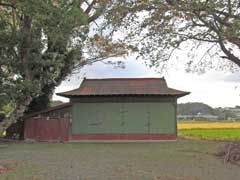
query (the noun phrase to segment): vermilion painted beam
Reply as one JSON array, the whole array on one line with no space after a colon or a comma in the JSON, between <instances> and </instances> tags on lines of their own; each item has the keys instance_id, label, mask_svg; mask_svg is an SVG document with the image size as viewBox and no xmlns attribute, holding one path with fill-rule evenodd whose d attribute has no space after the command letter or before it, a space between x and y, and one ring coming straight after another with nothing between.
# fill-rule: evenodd
<instances>
[{"instance_id":1,"label":"vermilion painted beam","mask_svg":"<svg viewBox=\"0 0 240 180\"><path fill-rule=\"evenodd\" d=\"M177 136L176 134L73 134L70 139L73 140L176 140Z\"/></svg>"}]
</instances>

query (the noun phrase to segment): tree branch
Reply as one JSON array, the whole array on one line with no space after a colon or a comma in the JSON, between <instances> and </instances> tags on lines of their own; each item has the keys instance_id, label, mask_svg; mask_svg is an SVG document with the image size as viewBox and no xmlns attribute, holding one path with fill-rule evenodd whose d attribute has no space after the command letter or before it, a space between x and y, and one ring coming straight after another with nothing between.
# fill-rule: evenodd
<instances>
[{"instance_id":1,"label":"tree branch","mask_svg":"<svg viewBox=\"0 0 240 180\"><path fill-rule=\"evenodd\" d=\"M219 41L215 40L207 39L206 36L209 35L210 37L210 34L206 34L205 37L198 37L199 34L202 35L202 36L204 35L199 33L194 35L183 34L179 33L173 33L173 34L181 36L187 39L197 40L198 41L206 42L215 43Z\"/></svg>"},{"instance_id":2,"label":"tree branch","mask_svg":"<svg viewBox=\"0 0 240 180\"><path fill-rule=\"evenodd\" d=\"M89 17L89 23L95 21L98 17L99 19L99 17L103 12L106 6L106 3L98 3L98 7L95 9L96 11L93 15ZM98 1L95 2L95 0L93 0L92 4L93 2L94 4Z\"/></svg>"},{"instance_id":3,"label":"tree branch","mask_svg":"<svg viewBox=\"0 0 240 180\"><path fill-rule=\"evenodd\" d=\"M234 55L228 50L227 49L223 42L221 38L219 38L219 42L218 42L222 50L226 56L223 56L221 57L227 59L231 61L240 67L240 59Z\"/></svg>"},{"instance_id":4,"label":"tree branch","mask_svg":"<svg viewBox=\"0 0 240 180\"><path fill-rule=\"evenodd\" d=\"M15 9L16 7L13 5L15 4L5 3L0 2L0 6L6 7L10 7Z\"/></svg>"},{"instance_id":5,"label":"tree branch","mask_svg":"<svg viewBox=\"0 0 240 180\"><path fill-rule=\"evenodd\" d=\"M91 11L94 5L96 4L97 0L93 0L91 4L88 3L88 6L86 10L85 11L86 14L89 14ZM86 0L85 2L87 3Z\"/></svg>"}]
</instances>

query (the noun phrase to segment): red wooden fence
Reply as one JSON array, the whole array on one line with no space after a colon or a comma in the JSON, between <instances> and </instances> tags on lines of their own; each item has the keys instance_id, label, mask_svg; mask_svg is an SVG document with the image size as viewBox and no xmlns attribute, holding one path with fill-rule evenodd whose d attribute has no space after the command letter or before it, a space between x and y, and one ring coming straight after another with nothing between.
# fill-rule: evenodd
<instances>
[{"instance_id":1,"label":"red wooden fence","mask_svg":"<svg viewBox=\"0 0 240 180\"><path fill-rule=\"evenodd\" d=\"M49 119L42 117L40 118L36 118L26 119L24 125L24 138L26 139L30 139L40 141L68 141L69 139L69 119L65 118L53 119L54 118Z\"/></svg>"}]
</instances>

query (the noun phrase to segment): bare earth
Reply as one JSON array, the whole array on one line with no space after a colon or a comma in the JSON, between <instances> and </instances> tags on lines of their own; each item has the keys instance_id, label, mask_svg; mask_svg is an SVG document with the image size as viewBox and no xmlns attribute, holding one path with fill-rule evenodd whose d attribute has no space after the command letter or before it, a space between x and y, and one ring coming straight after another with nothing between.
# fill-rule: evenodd
<instances>
[{"instance_id":1,"label":"bare earth","mask_svg":"<svg viewBox=\"0 0 240 180\"><path fill-rule=\"evenodd\" d=\"M52 144L42 143L26 144L22 143L18 144L0 144L0 166L6 169L0 175L0 180L37 180L41 179L52 180L73 180L77 179L86 180L158 180L240 180L240 167L229 164L225 164L219 159L213 155L219 147L224 146L224 142L205 141L197 140L185 140L181 139L176 142L146 143L124 143L120 144L114 143L96 144L84 143Z\"/></svg>"}]
</instances>

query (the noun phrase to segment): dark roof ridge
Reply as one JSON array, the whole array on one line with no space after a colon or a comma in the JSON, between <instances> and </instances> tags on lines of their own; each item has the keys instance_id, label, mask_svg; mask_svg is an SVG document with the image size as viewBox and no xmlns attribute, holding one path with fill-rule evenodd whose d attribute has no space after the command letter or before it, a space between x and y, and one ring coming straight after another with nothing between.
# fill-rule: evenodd
<instances>
[{"instance_id":1,"label":"dark roof ridge","mask_svg":"<svg viewBox=\"0 0 240 180\"><path fill-rule=\"evenodd\" d=\"M58 93L56 94L64 97L83 96L104 96L109 95L107 96L126 95L164 95L162 96L167 95L179 97L189 94L189 92L182 91L175 89L169 88L166 81L164 77L160 78L113 78L91 79L84 78L79 88L75 89L65 92Z\"/></svg>"},{"instance_id":2,"label":"dark roof ridge","mask_svg":"<svg viewBox=\"0 0 240 180\"><path fill-rule=\"evenodd\" d=\"M47 113L55 110L58 110L66 108L72 106L72 103L70 102L66 102L68 103L63 103L59 105L47 108L43 110L36 112L31 113L27 115L23 116L23 120L24 119L35 116L39 114Z\"/></svg>"},{"instance_id":3,"label":"dark roof ridge","mask_svg":"<svg viewBox=\"0 0 240 180\"><path fill-rule=\"evenodd\" d=\"M156 77L143 78L139 77L141 78L85 78L82 80L152 80L150 79L157 80L157 79L160 80L165 80L165 78L163 77L158 77L160 78Z\"/></svg>"}]
</instances>

